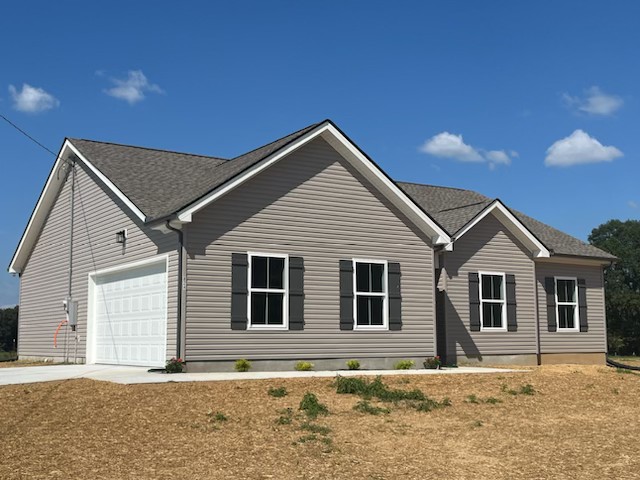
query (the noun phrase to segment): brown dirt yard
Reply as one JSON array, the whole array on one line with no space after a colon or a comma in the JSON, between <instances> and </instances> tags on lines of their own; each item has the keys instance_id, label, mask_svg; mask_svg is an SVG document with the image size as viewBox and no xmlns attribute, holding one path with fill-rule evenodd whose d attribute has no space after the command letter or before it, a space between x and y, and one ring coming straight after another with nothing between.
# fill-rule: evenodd
<instances>
[{"instance_id":1,"label":"brown dirt yard","mask_svg":"<svg viewBox=\"0 0 640 480\"><path fill-rule=\"evenodd\" d=\"M0 387L0 437L3 449L0 459L0 478L5 479L348 479L565 479L640 478L640 375L624 373L602 366L546 366L521 373L387 377L382 379L391 389L420 390L437 401L450 397L451 406L423 412L406 403L382 403L372 398L371 405L390 409L390 413L375 415L353 410L361 398L352 394L337 394L332 380L327 378L140 385L120 385L83 379L60 382ZM311 421L298 409L305 392L314 392L330 413ZM285 387L289 394L278 399L268 393L270 387Z\"/></svg>"}]
</instances>

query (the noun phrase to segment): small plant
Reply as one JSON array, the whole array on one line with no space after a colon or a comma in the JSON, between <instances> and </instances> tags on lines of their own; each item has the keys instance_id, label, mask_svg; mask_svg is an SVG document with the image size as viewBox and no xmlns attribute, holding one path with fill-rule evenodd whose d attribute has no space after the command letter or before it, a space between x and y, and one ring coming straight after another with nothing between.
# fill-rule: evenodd
<instances>
[{"instance_id":1,"label":"small plant","mask_svg":"<svg viewBox=\"0 0 640 480\"><path fill-rule=\"evenodd\" d=\"M528 395L534 395L535 393L534 387L530 384L526 384L526 385L521 386L519 393L521 394Z\"/></svg>"},{"instance_id":2,"label":"small plant","mask_svg":"<svg viewBox=\"0 0 640 480\"><path fill-rule=\"evenodd\" d=\"M288 393L285 387L277 387L279 388L270 387L268 390L268 394L273 397L278 398L285 397Z\"/></svg>"},{"instance_id":3,"label":"small plant","mask_svg":"<svg viewBox=\"0 0 640 480\"><path fill-rule=\"evenodd\" d=\"M299 443L305 443L318 440L318 439L317 435L313 434L311 434L300 437L298 440Z\"/></svg>"},{"instance_id":4,"label":"small plant","mask_svg":"<svg viewBox=\"0 0 640 480\"><path fill-rule=\"evenodd\" d=\"M411 369L415 366L415 362L412 360L400 360L394 365L394 369L399 370L407 370Z\"/></svg>"},{"instance_id":5,"label":"small plant","mask_svg":"<svg viewBox=\"0 0 640 480\"><path fill-rule=\"evenodd\" d=\"M280 413L281 415L276 421L277 424L282 425L288 425L292 423L293 415L293 411L290 407L285 409L281 410L277 413Z\"/></svg>"},{"instance_id":6,"label":"small plant","mask_svg":"<svg viewBox=\"0 0 640 480\"><path fill-rule=\"evenodd\" d=\"M425 400L414 404L415 409L420 412L429 412L433 410L446 407L451 406L451 402L449 398L444 398L441 402L431 399L427 397Z\"/></svg>"},{"instance_id":7,"label":"small plant","mask_svg":"<svg viewBox=\"0 0 640 480\"><path fill-rule=\"evenodd\" d=\"M434 356L436 357L427 357L423 363L425 369L440 369L442 364L442 363L439 356Z\"/></svg>"},{"instance_id":8,"label":"small plant","mask_svg":"<svg viewBox=\"0 0 640 480\"><path fill-rule=\"evenodd\" d=\"M370 382L361 378L337 376L335 384L337 394L356 394L366 399L377 398L382 401L387 402L409 401L413 400L420 401L427 399L423 392L417 389L411 390L390 389L387 385L384 384L379 376L374 380Z\"/></svg>"},{"instance_id":9,"label":"small plant","mask_svg":"<svg viewBox=\"0 0 640 480\"><path fill-rule=\"evenodd\" d=\"M476 404L480 403L478 398L475 394L471 394L470 396L469 394L465 400L465 403L469 403Z\"/></svg>"},{"instance_id":10,"label":"small plant","mask_svg":"<svg viewBox=\"0 0 640 480\"><path fill-rule=\"evenodd\" d=\"M324 435L328 435L331 431L332 430L328 427L307 422L305 422L300 425L300 429L308 431L312 433L314 433Z\"/></svg>"},{"instance_id":11,"label":"small plant","mask_svg":"<svg viewBox=\"0 0 640 480\"><path fill-rule=\"evenodd\" d=\"M235 363L235 370L238 372L247 372L251 369L252 363L252 362L246 359L237 359Z\"/></svg>"},{"instance_id":12,"label":"small plant","mask_svg":"<svg viewBox=\"0 0 640 480\"><path fill-rule=\"evenodd\" d=\"M223 413L218 411L216 412L211 411L213 410L209 410L206 415L208 418L209 423L214 422L223 422L228 420L227 416Z\"/></svg>"},{"instance_id":13,"label":"small plant","mask_svg":"<svg viewBox=\"0 0 640 480\"><path fill-rule=\"evenodd\" d=\"M373 415L388 414L390 413L390 410L386 408L376 406L371 404L367 400L363 400L354 405L353 409L359 412Z\"/></svg>"},{"instance_id":14,"label":"small plant","mask_svg":"<svg viewBox=\"0 0 640 480\"><path fill-rule=\"evenodd\" d=\"M309 418L317 418L318 415L328 415L329 413L328 409L326 405L319 402L317 397L314 393L307 392L304 396L300 403L299 409L305 412Z\"/></svg>"},{"instance_id":15,"label":"small plant","mask_svg":"<svg viewBox=\"0 0 640 480\"><path fill-rule=\"evenodd\" d=\"M314 364L310 362L306 361L301 361L297 362L294 368L298 371L309 371L313 369L314 368Z\"/></svg>"},{"instance_id":16,"label":"small plant","mask_svg":"<svg viewBox=\"0 0 640 480\"><path fill-rule=\"evenodd\" d=\"M613 388L612 392L614 393L612 394L618 395L620 393L618 388Z\"/></svg>"},{"instance_id":17,"label":"small plant","mask_svg":"<svg viewBox=\"0 0 640 480\"><path fill-rule=\"evenodd\" d=\"M346 364L349 370L359 370L361 365L360 366L360 362L357 360L353 359L347 361Z\"/></svg>"},{"instance_id":18,"label":"small plant","mask_svg":"<svg viewBox=\"0 0 640 480\"><path fill-rule=\"evenodd\" d=\"M519 393L515 390L511 389L510 390L506 384L502 384L501 389L502 392L505 393L515 396Z\"/></svg>"},{"instance_id":19,"label":"small plant","mask_svg":"<svg viewBox=\"0 0 640 480\"><path fill-rule=\"evenodd\" d=\"M494 404L502 403L502 401L494 397L490 397L485 400L485 403L492 404L496 405Z\"/></svg>"},{"instance_id":20,"label":"small plant","mask_svg":"<svg viewBox=\"0 0 640 480\"><path fill-rule=\"evenodd\" d=\"M481 427L483 426L483 422L479 420L476 420L472 425L472 426L478 428L476 427Z\"/></svg>"},{"instance_id":21,"label":"small plant","mask_svg":"<svg viewBox=\"0 0 640 480\"><path fill-rule=\"evenodd\" d=\"M180 358L173 357L166 362L165 369L166 373L172 374L177 373L182 373L184 369L185 362Z\"/></svg>"}]
</instances>

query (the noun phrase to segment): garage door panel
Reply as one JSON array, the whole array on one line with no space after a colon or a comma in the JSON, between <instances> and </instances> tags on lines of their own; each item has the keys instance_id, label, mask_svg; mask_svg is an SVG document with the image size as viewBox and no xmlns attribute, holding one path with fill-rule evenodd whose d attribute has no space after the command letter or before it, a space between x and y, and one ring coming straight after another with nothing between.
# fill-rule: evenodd
<instances>
[{"instance_id":1,"label":"garage door panel","mask_svg":"<svg viewBox=\"0 0 640 480\"><path fill-rule=\"evenodd\" d=\"M166 263L161 263L100 276L95 279L94 315L95 347L95 363L154 366L163 366L165 361L167 292L166 285Z\"/></svg>"}]
</instances>

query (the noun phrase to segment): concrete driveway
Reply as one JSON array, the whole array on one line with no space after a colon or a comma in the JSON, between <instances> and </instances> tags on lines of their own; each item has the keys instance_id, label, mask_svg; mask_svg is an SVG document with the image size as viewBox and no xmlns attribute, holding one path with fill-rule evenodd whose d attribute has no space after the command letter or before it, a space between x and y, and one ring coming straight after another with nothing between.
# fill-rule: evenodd
<instances>
[{"instance_id":1,"label":"concrete driveway","mask_svg":"<svg viewBox=\"0 0 640 480\"><path fill-rule=\"evenodd\" d=\"M526 370L501 369L481 367L465 367L437 370L394 370L320 371L244 372L189 373L177 374L149 373L147 367L116 366L104 365L52 365L44 366L6 368L0 369L0 386L7 385L24 384L85 378L122 384L162 383L173 382L248 380L284 378L333 377L337 375L348 376L407 375L478 374L517 372Z\"/></svg>"}]
</instances>

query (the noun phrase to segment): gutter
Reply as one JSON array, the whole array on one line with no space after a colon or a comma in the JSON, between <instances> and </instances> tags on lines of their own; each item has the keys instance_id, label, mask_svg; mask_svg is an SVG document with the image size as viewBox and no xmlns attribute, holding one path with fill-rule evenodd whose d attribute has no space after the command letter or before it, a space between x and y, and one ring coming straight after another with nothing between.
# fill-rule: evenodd
<instances>
[{"instance_id":1,"label":"gutter","mask_svg":"<svg viewBox=\"0 0 640 480\"><path fill-rule=\"evenodd\" d=\"M172 227L168 219L166 222L166 227L170 230L176 232L178 235L178 282L177 315L176 350L176 356L183 359L182 345L183 309L183 266L184 236L184 232L180 229Z\"/></svg>"}]
</instances>

